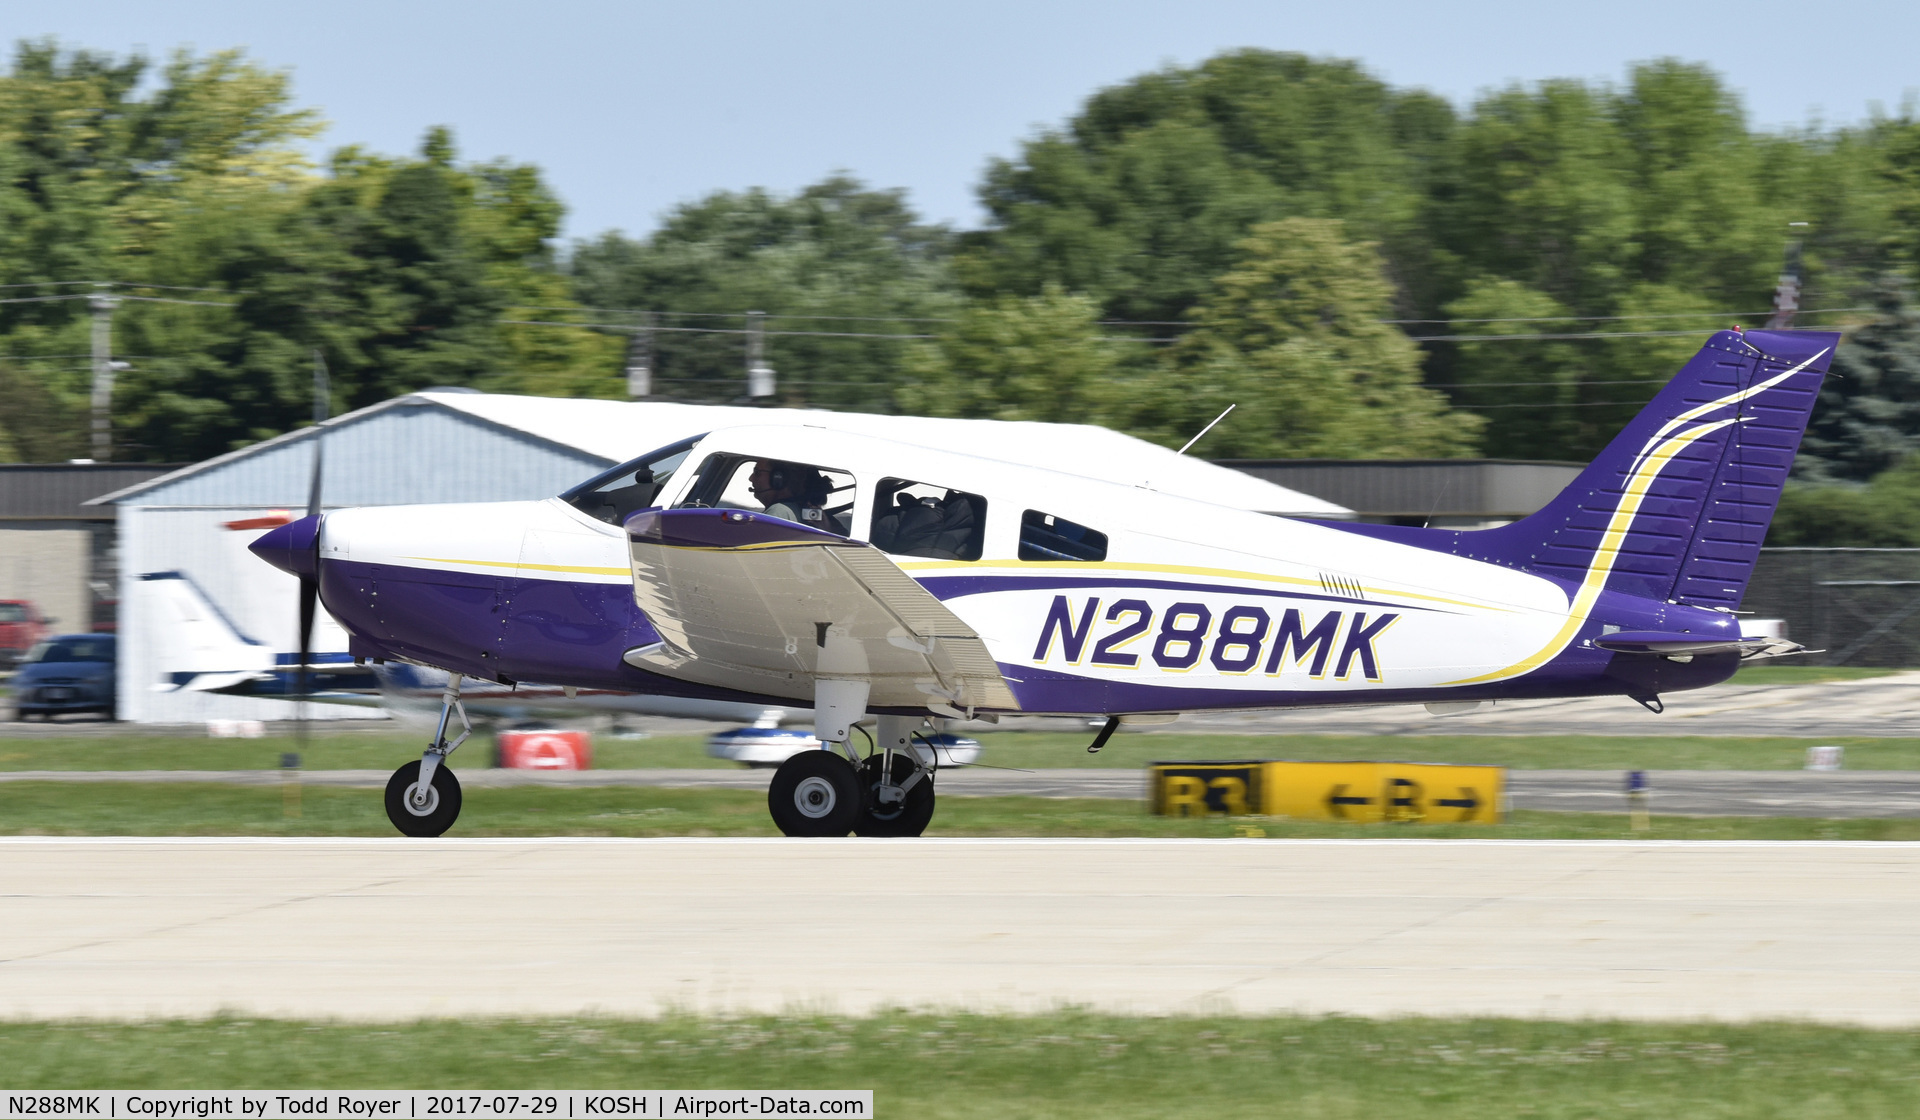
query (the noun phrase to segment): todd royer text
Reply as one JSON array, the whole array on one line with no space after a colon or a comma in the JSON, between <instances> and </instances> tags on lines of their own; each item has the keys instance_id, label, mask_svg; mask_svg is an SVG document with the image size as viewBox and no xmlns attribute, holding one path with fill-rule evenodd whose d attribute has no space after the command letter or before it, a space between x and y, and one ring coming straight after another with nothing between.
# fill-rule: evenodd
<instances>
[{"instance_id":1,"label":"todd royer text","mask_svg":"<svg viewBox=\"0 0 1920 1120\"><path fill-rule=\"evenodd\" d=\"M587 1120L599 1117L642 1118L663 1117L850 1117L864 1119L874 1116L872 1090L595 1090L474 1091L470 1090L300 1091L205 1090L99 1091L4 1091L5 1112L0 1118L103 1118L107 1120L315 1120L468 1120Z\"/></svg>"}]
</instances>

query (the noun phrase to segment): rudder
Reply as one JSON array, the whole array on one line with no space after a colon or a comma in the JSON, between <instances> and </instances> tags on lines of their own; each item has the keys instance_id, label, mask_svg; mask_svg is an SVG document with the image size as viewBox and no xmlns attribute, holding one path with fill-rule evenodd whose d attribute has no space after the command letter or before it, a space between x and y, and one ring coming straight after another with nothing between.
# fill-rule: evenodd
<instances>
[{"instance_id":1,"label":"rudder","mask_svg":"<svg viewBox=\"0 0 1920 1120\"><path fill-rule=\"evenodd\" d=\"M1719 331L1560 495L1534 515L1484 534L1498 551L1517 558L1526 549L1521 567L1580 583L1597 564L1609 569L1606 587L1620 592L1703 607L1733 609L1742 598L1839 337L1837 332Z\"/></svg>"},{"instance_id":2,"label":"rudder","mask_svg":"<svg viewBox=\"0 0 1920 1120\"><path fill-rule=\"evenodd\" d=\"M1509 525L1484 530L1450 531L1351 526L1356 531L1554 577L1593 592L1601 589L1708 608L1733 609L1741 601L1840 335L1836 332L1792 331L1718 331L1575 480L1543 509Z\"/></svg>"}]
</instances>

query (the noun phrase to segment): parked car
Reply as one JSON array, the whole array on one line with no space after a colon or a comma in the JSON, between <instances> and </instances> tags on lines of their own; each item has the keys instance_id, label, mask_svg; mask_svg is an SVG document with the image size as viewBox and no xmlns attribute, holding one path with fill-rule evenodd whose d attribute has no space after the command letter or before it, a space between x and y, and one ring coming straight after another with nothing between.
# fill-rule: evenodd
<instances>
[{"instance_id":1,"label":"parked car","mask_svg":"<svg viewBox=\"0 0 1920 1120\"><path fill-rule=\"evenodd\" d=\"M750 768L770 768L778 766L792 755L805 750L816 749L821 745L813 735L801 730L776 727L749 726L715 733L708 739L707 752L709 756L739 762ZM936 769L969 765L978 760L981 748L977 740L944 733L917 737L916 749L924 757L932 746Z\"/></svg>"},{"instance_id":2,"label":"parked car","mask_svg":"<svg viewBox=\"0 0 1920 1120\"><path fill-rule=\"evenodd\" d=\"M0 600L0 669L10 669L21 661L25 653L50 634L49 620L45 619L33 603L25 600Z\"/></svg>"},{"instance_id":3,"label":"parked car","mask_svg":"<svg viewBox=\"0 0 1920 1120\"><path fill-rule=\"evenodd\" d=\"M16 717L24 721L36 715L48 720L56 714L98 712L112 718L115 712L117 636L108 634L63 634L42 641L29 650L10 683L15 699Z\"/></svg>"}]
</instances>

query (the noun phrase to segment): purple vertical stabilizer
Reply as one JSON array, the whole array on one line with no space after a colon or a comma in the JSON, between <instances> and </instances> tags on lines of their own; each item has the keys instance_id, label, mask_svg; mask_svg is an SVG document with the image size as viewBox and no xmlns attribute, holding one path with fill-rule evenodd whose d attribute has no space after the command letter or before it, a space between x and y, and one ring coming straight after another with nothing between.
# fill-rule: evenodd
<instances>
[{"instance_id":1,"label":"purple vertical stabilizer","mask_svg":"<svg viewBox=\"0 0 1920 1120\"><path fill-rule=\"evenodd\" d=\"M1709 608L1735 608L1741 600L1840 334L1836 332L1790 331L1718 332L1563 492L1541 510L1513 524L1487 530L1459 531L1328 523L1351 531L1527 570L1579 585L1602 557L1609 560L1606 590Z\"/></svg>"}]
</instances>

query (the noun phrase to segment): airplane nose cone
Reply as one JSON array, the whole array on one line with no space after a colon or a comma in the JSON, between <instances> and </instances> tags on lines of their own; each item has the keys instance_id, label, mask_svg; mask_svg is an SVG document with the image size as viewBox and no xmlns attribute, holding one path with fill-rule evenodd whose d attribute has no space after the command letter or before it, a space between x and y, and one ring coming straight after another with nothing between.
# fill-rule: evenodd
<instances>
[{"instance_id":1,"label":"airplane nose cone","mask_svg":"<svg viewBox=\"0 0 1920 1120\"><path fill-rule=\"evenodd\" d=\"M250 551L275 567L300 577L311 577L317 575L317 543L321 522L321 516L308 516L266 532L249 546Z\"/></svg>"}]
</instances>

